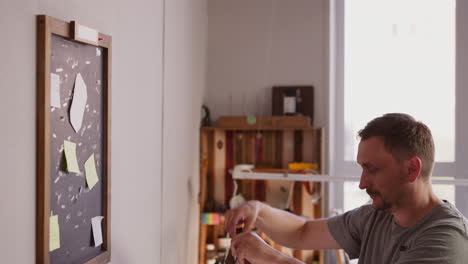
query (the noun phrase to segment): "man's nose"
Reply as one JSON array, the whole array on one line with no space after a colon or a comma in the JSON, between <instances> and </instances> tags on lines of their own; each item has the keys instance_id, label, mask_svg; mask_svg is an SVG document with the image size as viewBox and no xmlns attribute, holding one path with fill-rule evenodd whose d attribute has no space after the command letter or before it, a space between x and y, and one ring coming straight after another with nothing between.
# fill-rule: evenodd
<instances>
[{"instance_id":1,"label":"man's nose","mask_svg":"<svg viewBox=\"0 0 468 264\"><path fill-rule=\"evenodd\" d=\"M361 174L359 186L360 189L364 189L368 188L368 181L367 181L368 179L364 172L361 173Z\"/></svg>"}]
</instances>

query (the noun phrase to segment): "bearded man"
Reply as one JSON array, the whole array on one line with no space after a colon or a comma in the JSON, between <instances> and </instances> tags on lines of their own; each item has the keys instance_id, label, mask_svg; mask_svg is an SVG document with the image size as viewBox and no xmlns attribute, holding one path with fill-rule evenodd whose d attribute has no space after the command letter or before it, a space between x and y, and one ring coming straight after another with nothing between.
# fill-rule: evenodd
<instances>
[{"instance_id":1,"label":"bearded man","mask_svg":"<svg viewBox=\"0 0 468 264\"><path fill-rule=\"evenodd\" d=\"M451 203L441 200L434 194L430 180L434 164L434 143L429 127L406 114L392 113L372 120L359 133L360 141L358 150L357 161L362 168L359 188L366 190L373 202L333 218L308 220L257 201L250 201L235 209L230 210L226 215L226 228L233 237L231 247L233 255L238 257L240 264L248 262L253 264L270 263L303 263L298 260L285 255L268 246L256 233L251 231L254 226L278 243L289 248L302 249L343 249L352 259L359 258L359 264L395 264L418 264L433 263L468 264L468 221ZM236 234L236 228L240 223L245 225L244 232Z\"/></svg>"}]
</instances>

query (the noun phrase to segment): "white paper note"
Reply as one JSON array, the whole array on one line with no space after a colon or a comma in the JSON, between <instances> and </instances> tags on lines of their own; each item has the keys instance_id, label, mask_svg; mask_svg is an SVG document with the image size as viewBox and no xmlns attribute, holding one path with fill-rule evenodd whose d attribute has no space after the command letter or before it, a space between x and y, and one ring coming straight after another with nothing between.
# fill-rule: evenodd
<instances>
[{"instance_id":1,"label":"white paper note","mask_svg":"<svg viewBox=\"0 0 468 264\"><path fill-rule=\"evenodd\" d=\"M50 81L50 95L51 105L52 107L61 108L60 99L60 77L58 74L52 73L51 72Z\"/></svg>"},{"instance_id":2,"label":"white paper note","mask_svg":"<svg viewBox=\"0 0 468 264\"><path fill-rule=\"evenodd\" d=\"M101 216L96 216L91 219L92 224L92 228L94 241L94 246L96 247L100 246L103 242L101 225L102 219L105 217Z\"/></svg>"},{"instance_id":3,"label":"white paper note","mask_svg":"<svg viewBox=\"0 0 468 264\"><path fill-rule=\"evenodd\" d=\"M85 83L80 73L78 73L76 77L74 89L73 99L70 111L70 120L73 127L77 134L82 125L87 98L87 88Z\"/></svg>"}]
</instances>

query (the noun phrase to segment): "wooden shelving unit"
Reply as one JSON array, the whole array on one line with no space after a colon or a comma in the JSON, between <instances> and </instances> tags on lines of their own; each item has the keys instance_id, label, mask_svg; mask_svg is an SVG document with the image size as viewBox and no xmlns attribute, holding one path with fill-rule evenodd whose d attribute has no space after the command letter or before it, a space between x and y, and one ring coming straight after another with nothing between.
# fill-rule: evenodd
<instances>
[{"instance_id":1,"label":"wooden shelving unit","mask_svg":"<svg viewBox=\"0 0 468 264\"><path fill-rule=\"evenodd\" d=\"M233 180L230 171L238 164L254 164L256 168L274 169L286 168L290 162L305 162L318 164L317 174L324 175L324 134L322 128L307 127L297 128L268 128L239 126L226 128L214 127L205 127L201 128L200 183L200 216L207 211L207 206L214 204L228 206L233 190ZM322 183L318 181L303 182L286 180L280 181L238 179L239 190L246 200L254 199L262 201L267 201L275 200L273 188L279 189L278 185L291 186L292 190L289 209L296 214L311 218L321 218L323 214ZM199 264L206 264L205 251L207 242L217 245L218 236L225 234L224 224L214 225L206 225L201 222L200 226L199 249ZM324 256L323 251L302 250L289 250L273 243L273 247L308 263L323 263Z\"/></svg>"}]
</instances>

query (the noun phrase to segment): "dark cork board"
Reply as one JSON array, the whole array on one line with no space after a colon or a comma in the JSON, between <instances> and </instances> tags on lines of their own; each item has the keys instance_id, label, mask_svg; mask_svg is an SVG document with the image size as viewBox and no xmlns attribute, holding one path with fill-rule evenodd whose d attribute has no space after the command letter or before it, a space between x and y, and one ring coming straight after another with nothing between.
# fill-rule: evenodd
<instances>
[{"instance_id":1,"label":"dark cork board","mask_svg":"<svg viewBox=\"0 0 468 264\"><path fill-rule=\"evenodd\" d=\"M61 108L51 107L51 125L50 146L51 160L50 205L51 213L58 216L60 231L60 237L61 247L50 253L51 259L50 263L83 263L101 253L101 247L93 247L93 241L91 225L91 217L104 215L102 208L102 169L103 123L102 119L103 107L102 97L103 63L102 48L97 47L72 41L59 36L53 35L52 40L51 66L50 71L60 76L60 82ZM81 128L76 134L70 122L70 107L72 102L75 79L79 72L82 76L87 88L87 100ZM76 152L80 173L67 172L62 165L64 157L63 146L64 139L76 143ZM85 178L84 163L94 152L97 174L100 180L91 190L87 187Z\"/></svg>"},{"instance_id":2,"label":"dark cork board","mask_svg":"<svg viewBox=\"0 0 468 264\"><path fill-rule=\"evenodd\" d=\"M37 126L37 199L36 263L53 264L77 263L97 264L110 262L110 99L111 40L110 36L99 33L101 43L93 45L73 40L71 24L42 14L38 19L38 92L37 107L38 111ZM86 86L87 97L81 127L76 133L70 121L70 112L75 90L75 80L79 73L82 77ZM67 172L64 146L64 140L75 143L79 173ZM60 248L49 251L49 218L57 214L60 233ZM94 155L96 171L99 180L90 190L86 181L85 163L91 155ZM60 81L60 108L51 106L51 74L58 74ZM104 216L101 224L103 244L95 248L93 236L91 219L97 216Z\"/></svg>"}]
</instances>

